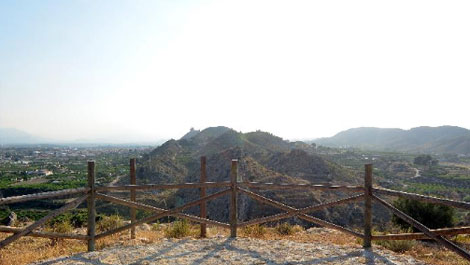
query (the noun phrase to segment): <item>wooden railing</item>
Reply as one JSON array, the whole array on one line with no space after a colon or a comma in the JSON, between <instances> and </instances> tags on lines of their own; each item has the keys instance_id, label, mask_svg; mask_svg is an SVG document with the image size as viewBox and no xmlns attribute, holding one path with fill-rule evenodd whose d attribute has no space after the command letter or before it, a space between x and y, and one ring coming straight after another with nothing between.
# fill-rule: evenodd
<instances>
[{"instance_id":1,"label":"wooden railing","mask_svg":"<svg viewBox=\"0 0 470 265\"><path fill-rule=\"evenodd\" d=\"M397 209L377 195L393 196L441 204L466 210L470 210L470 203L379 188L373 188L372 183L372 164L365 165L364 186L346 186L315 184L283 184L248 182L238 180L238 160L232 160L229 182L207 182L206 167L206 158L201 156L201 174L199 183L136 185L136 159L130 159L130 185L95 187L95 161L88 161L88 187L10 197L0 199L0 205L74 195L79 195L78 198L51 213L25 228L19 228L0 226L0 232L14 233L0 242L0 249L23 236L85 240L88 242L88 251L95 251L95 241L104 237L127 230L131 230L131 238L135 238L135 226L145 223L152 222L163 217L170 216L186 219L201 224L201 237L207 236L207 225L218 226L223 228L230 229L230 237L237 237L237 229L245 226L276 221L294 216L312 223L340 231L361 239L365 248L370 248L372 240L403 240L432 239L470 261L470 253L444 237L447 236L470 233L470 227L447 228L431 230L408 215ZM342 199L301 208L296 208L274 200L254 192L251 190L309 190L338 191L356 193L356 195ZM317 218L308 214L315 211L342 204L357 202L364 200L364 220L363 233ZM190 189L195 188L200 189L200 198L173 209L163 209L136 201L136 192L140 190L181 189ZM75 208L87 200L88 217L87 228L87 235L69 234L62 234L35 230L51 219L71 209ZM372 235L372 201L376 201L392 211L397 216L422 232L420 233L410 233L379 235ZM131 222L121 227L111 230L96 234L95 225L96 215L95 202L98 199L129 207ZM282 213L241 222L238 219L237 197L239 193L243 194L263 204L269 205L285 211ZM207 218L206 202L227 194L230 196L229 223L225 223ZM130 191L130 200L117 198L105 192ZM183 213L184 209L200 205L200 216ZM153 212L153 215L137 220L136 215L136 209ZM206 188L226 188L207 196Z\"/></svg>"}]
</instances>

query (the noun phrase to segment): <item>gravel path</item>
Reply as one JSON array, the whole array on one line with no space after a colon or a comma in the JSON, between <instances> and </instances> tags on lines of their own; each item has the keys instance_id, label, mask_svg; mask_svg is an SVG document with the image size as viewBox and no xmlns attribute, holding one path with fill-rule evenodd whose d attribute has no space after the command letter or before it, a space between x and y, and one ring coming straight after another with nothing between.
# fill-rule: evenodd
<instances>
[{"instance_id":1,"label":"gravel path","mask_svg":"<svg viewBox=\"0 0 470 265\"><path fill-rule=\"evenodd\" d=\"M287 240L265 240L249 238L242 238L232 239L224 237L205 239L191 239L171 240L165 239L159 242L142 246L118 247L57 259L35 264L50 265L79 264L94 265L117 264L185 264L189 265L206 264L269 264L273 265L286 264L298 265L309 264L339 264L343 265L358 264L381 265L379 264L393 265L410 264L423 265L424 263L415 261L412 257L397 254L387 250L375 249L370 251L357 247L326 244L299 243Z\"/></svg>"}]
</instances>

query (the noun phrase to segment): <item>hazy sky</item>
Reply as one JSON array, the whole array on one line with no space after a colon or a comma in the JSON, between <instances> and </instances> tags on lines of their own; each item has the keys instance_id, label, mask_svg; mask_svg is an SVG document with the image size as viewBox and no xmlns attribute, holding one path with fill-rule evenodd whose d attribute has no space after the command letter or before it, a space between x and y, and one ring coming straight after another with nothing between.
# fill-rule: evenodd
<instances>
[{"instance_id":1,"label":"hazy sky","mask_svg":"<svg viewBox=\"0 0 470 265\"><path fill-rule=\"evenodd\" d=\"M341 130L353 127L368 126L409 128L421 125L455 125L470 128L470 1L377 1L311 1L239 1L16 1L2 0L0 4L0 127L14 127L35 135L63 140L82 138L103 138L135 141L182 136L191 127L200 128L223 125L242 131L261 129L288 139L312 138L332 135Z\"/></svg>"}]
</instances>

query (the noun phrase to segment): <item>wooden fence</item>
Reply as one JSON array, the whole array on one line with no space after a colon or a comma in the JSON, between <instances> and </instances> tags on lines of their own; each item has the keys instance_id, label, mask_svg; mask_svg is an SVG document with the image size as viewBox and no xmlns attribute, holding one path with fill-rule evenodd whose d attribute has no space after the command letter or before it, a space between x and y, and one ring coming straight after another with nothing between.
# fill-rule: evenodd
<instances>
[{"instance_id":1,"label":"wooden fence","mask_svg":"<svg viewBox=\"0 0 470 265\"><path fill-rule=\"evenodd\" d=\"M201 156L201 174L199 183L136 185L136 159L130 159L130 185L112 186L95 186L95 161L88 162L88 186L84 188L72 189L3 198L0 198L0 205L73 195L80 195L77 198L25 228L20 228L0 226L0 232L14 233L0 242L0 249L24 236L85 240L88 242L88 251L95 251L95 240L130 229L131 233L131 238L135 238L135 227L141 224L151 222L166 216L171 216L187 219L201 224L201 236L206 237L206 224L230 229L230 237L237 237L237 229L245 226L275 221L295 216L318 225L338 230L361 239L365 248L370 248L372 240L401 240L432 239L470 261L470 253L465 250L445 237L454 235L470 233L470 227L435 229L431 230L425 226L379 197L379 195L399 197L445 205L470 211L470 203L380 188L374 188L372 184L372 164L365 165L364 186L346 186L315 184L281 184L238 181L238 160L232 160L229 182L207 182L206 169L206 158ZM340 191L356 194L343 199L314 205L299 209L271 199L256 193L251 190L307 190ZM364 219L363 234L307 214L315 211L342 204L356 202L364 200ZM170 210L136 202L136 192L140 190L184 189L195 188L200 189L200 198ZM87 235L69 234L62 234L35 230L51 219L71 209L75 208L87 200L88 217L87 228ZM397 216L422 232L420 233L410 233L379 235L372 235L372 201L376 201L392 211ZM103 200L125 206L130 207L131 222L121 227L97 234L95 227L96 214L95 203L97 199ZM238 220L237 196L240 192L261 203L271 205L285 212L242 222ZM230 196L229 223L225 223L213 220L207 218L206 202L227 194ZM115 191L130 191L130 200L125 200L104 193ZM181 211L194 206L200 206L200 216L186 214ZM136 219L136 209L149 211L155 214L139 220ZM207 195L206 188L226 188L221 191Z\"/></svg>"}]
</instances>

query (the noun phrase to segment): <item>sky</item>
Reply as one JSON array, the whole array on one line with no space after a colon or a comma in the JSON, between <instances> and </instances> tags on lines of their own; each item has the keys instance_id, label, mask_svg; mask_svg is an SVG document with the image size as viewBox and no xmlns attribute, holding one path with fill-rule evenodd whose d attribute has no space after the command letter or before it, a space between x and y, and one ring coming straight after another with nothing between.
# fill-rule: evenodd
<instances>
[{"instance_id":1,"label":"sky","mask_svg":"<svg viewBox=\"0 0 470 265\"><path fill-rule=\"evenodd\" d=\"M211 126L224 125L244 132L258 130L267 131L286 139L307 139L330 136L347 128L367 126L407 129L418 126L453 125L470 128L470 33L470 1L400 1L391 1L310 1L239 0L229 1L119 1L115 0L87 1L50 1L2 0L0 4L0 127L20 129L34 135L56 140L107 139L111 141L149 141L168 138L179 138L191 128L201 129Z\"/></svg>"}]
</instances>

